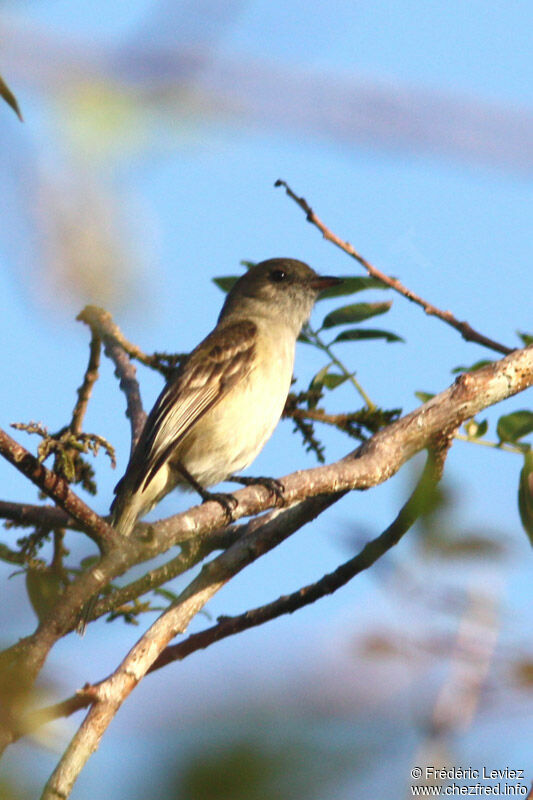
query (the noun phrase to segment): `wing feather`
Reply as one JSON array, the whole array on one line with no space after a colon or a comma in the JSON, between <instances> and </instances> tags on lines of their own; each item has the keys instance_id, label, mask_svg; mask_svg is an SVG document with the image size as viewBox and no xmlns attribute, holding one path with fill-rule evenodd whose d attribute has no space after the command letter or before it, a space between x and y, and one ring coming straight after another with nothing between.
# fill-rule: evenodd
<instances>
[{"instance_id":1,"label":"wing feather","mask_svg":"<svg viewBox=\"0 0 533 800\"><path fill-rule=\"evenodd\" d=\"M237 382L246 377L252 368L257 329L255 324L248 320L241 320L216 329L194 350L173 379L164 388L147 420L145 427L129 463L124 480L129 486L131 491L143 490L202 416L219 402Z\"/></svg>"}]
</instances>

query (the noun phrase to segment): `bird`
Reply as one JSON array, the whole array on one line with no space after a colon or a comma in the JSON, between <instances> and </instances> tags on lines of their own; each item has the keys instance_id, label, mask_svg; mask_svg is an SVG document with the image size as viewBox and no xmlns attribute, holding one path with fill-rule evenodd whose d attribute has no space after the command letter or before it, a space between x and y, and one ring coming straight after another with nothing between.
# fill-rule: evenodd
<instances>
[{"instance_id":1,"label":"bird","mask_svg":"<svg viewBox=\"0 0 533 800\"><path fill-rule=\"evenodd\" d=\"M296 341L320 293L340 283L340 278L320 275L304 262L290 258L272 258L254 265L234 283L226 298L214 329L189 355L163 389L147 419L130 459L124 476L115 487L115 498L111 507L111 523L120 535L129 536L138 521L175 487L197 490L205 501L228 496L208 493L208 488L228 479L250 465L271 436L282 414L292 381Z\"/></svg>"}]
</instances>

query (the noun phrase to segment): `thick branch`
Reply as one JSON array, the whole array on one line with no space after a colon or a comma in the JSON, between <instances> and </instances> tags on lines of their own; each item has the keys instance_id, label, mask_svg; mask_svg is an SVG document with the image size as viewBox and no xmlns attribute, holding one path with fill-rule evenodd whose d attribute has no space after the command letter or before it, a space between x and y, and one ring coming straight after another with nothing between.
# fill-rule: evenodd
<instances>
[{"instance_id":1,"label":"thick branch","mask_svg":"<svg viewBox=\"0 0 533 800\"><path fill-rule=\"evenodd\" d=\"M368 488L380 484L391 477L417 453L424 449L441 434L455 430L463 423L488 407L509 398L533 385L533 344L527 348L515 351L505 358L474 372L460 375L450 387L399 420L389 425L339 461L304 471L295 472L281 479L286 505L325 493ZM183 540L223 526L226 512L217 503L208 502L189 511L160 521L153 526L159 547L164 550ZM268 489L260 484L234 493L239 505L233 510L234 519L257 514L276 503Z\"/></svg>"},{"instance_id":2,"label":"thick branch","mask_svg":"<svg viewBox=\"0 0 533 800\"><path fill-rule=\"evenodd\" d=\"M186 630L190 621L222 586L243 568L313 519L327 507L338 500L338 496L321 496L285 510L269 513L267 521L253 520L249 526L250 533L202 569L201 573L191 583L172 607L161 615L141 638L112 675L101 683L93 687L98 699L88 713L85 719L49 780L42 796L42 800L53 800L68 797L75 781L87 760L98 746L105 731L123 702L143 677L157 657L172 638Z\"/></svg>"},{"instance_id":3,"label":"thick branch","mask_svg":"<svg viewBox=\"0 0 533 800\"><path fill-rule=\"evenodd\" d=\"M275 182L274 187L283 187L288 195L305 212L307 221L319 229L324 238L331 242L356 260L365 268L368 274L376 278L424 309L425 313L437 317L461 333L465 340L475 342L483 346L505 355L511 353L512 349L489 338L475 330L465 321L458 321L451 312L442 310L433 305L406 287L398 280L385 274L375 267L361 255L350 243L343 240L330 230L315 213L304 198L297 196L284 180L279 179Z\"/></svg>"},{"instance_id":4,"label":"thick branch","mask_svg":"<svg viewBox=\"0 0 533 800\"><path fill-rule=\"evenodd\" d=\"M384 429L355 451L336 463L287 476L282 480L286 502L304 510L315 507L313 498L328 493L337 493L356 488L368 488L386 480L416 453L425 448L441 434L445 437L462 423L489 406L526 389L533 384L533 346L519 351L476 372L460 376L450 388L403 418ZM128 554L122 548L101 560L97 573L84 574L71 585L49 619L44 622L36 633L14 647L20 663L34 675L46 656L45 650L71 627L77 608L96 591L134 563L164 551L175 544L199 536L207 536L225 526L225 513L216 502L210 502L183 513L143 528L144 543ZM234 493L239 505L234 511L235 518L254 515L274 505L277 501L264 486L256 485ZM233 546L228 553L242 547L245 551L249 545L246 540ZM192 599L186 609L194 612ZM157 647L151 656L154 661L158 654ZM54 486L61 484L54 477ZM131 537L130 547L137 537ZM37 463L39 470L45 469Z\"/></svg>"},{"instance_id":5,"label":"thick branch","mask_svg":"<svg viewBox=\"0 0 533 800\"><path fill-rule=\"evenodd\" d=\"M434 452L430 452L422 475L413 492L391 525L377 537L366 544L358 554L321 579L277 600L233 617L223 617L213 626L199 633L190 635L185 641L166 647L150 668L149 672L155 671L174 661L183 659L193 652L205 648L219 640L264 623L285 614L293 613L297 610L335 592L361 572L369 568L390 549L397 544L418 519L425 506L429 494L436 485L442 476L445 456L452 441L448 439L440 450L437 459Z\"/></svg>"}]
</instances>

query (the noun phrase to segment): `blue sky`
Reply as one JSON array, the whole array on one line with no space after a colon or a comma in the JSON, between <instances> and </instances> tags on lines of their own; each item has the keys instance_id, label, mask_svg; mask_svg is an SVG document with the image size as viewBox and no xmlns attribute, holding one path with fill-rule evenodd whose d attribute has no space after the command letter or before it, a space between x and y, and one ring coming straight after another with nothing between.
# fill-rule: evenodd
<instances>
[{"instance_id":1,"label":"blue sky","mask_svg":"<svg viewBox=\"0 0 533 800\"><path fill-rule=\"evenodd\" d=\"M327 243L273 183L280 176L308 200L324 221L381 269L490 336L514 346L516 329L532 331L530 304L531 286L531 128L531 56L527 38L533 21L530 4L494 2L252 2L229 4L225 20L209 27L209 10L172 19L171 3L162 4L159 18L150 3L45 2L4 3L12 47L0 70L19 98L26 121L21 127L8 109L0 108L3 145L0 166L7 190L0 225L0 294L5 299L3 317L5 347L0 392L3 427L15 420L42 419L53 431L68 420L87 357L87 335L74 316L87 300L108 303L127 336L146 350L190 350L213 326L223 297L210 278L239 271L239 261L285 255L306 260L322 273L359 274L357 265ZM286 123L275 107L265 115L248 116L230 89L224 96L218 83L230 64L253 64L302 81L302 114L309 86L377 85L408 104L419 93L493 108L495 118L525 114L524 161L520 168L392 143L386 147L371 135L354 140ZM379 570L311 609L225 644L168 672L163 681L152 677L123 710L99 754L92 760L74 797L91 797L101 764L111 771L120 795L121 771L110 766L137 715L154 706L163 714L161 692L183 688L199 705L207 686L235 686L257 673L259 685L271 667L287 674L287 684L317 650L334 646L343 630L356 638L361 629L389 623L400 632L406 621L398 618ZM460 587L502 582L502 631L520 648L527 623L529 554L516 509L519 457L457 443L449 457L448 476L460 495L453 518L459 529L503 530L513 556L499 564L465 564L458 571ZM393 519L410 482L407 470L384 487L343 500L323 518L238 578L209 604L212 617L258 605L316 578L350 556L354 543L376 534ZM339 351L374 399L385 407L414 408L416 390L441 391L451 382L450 368L491 356L396 296L390 316L378 322L404 336L406 344L369 343L339 346ZM74 223L84 228L119 230L119 262L112 292L105 295L86 273L69 282L51 277L54 252L47 223L51 196L69 212L82 208ZM209 43L208 58L191 85L158 106L113 77L124 68L125 47L176 45L180 41ZM48 675L61 672L60 697L109 671L138 631L100 623L82 640L69 637L52 657ZM116 475L99 459L100 494L94 506L104 514L128 453L128 429L110 367L105 365L86 426L110 438L117 447L119 463ZM47 86L38 46L24 52L21 41L32 29L40 42L46 32L68 48L76 36L108 82L67 72ZM255 463L251 473L280 475L313 464L285 421ZM20 597L21 577L9 582L10 603L0 611L5 636L23 635L33 628L32 612ZM12 469L0 463L4 498L35 500L35 495ZM301 345L295 370L304 387L323 362ZM158 379L140 370L145 405L149 407L161 387ZM328 461L341 456L350 448L340 437L325 435ZM419 557L408 540L391 559L392 566ZM348 387L330 396L334 410L354 406ZM158 514L186 508L187 497L167 497ZM525 395L486 415L491 419L531 402ZM499 743L503 759L518 751L519 730L515 741ZM414 626L431 621L412 607L404 616ZM471 735L473 746L488 733L480 720ZM91 271L78 252L70 269ZM438 565L416 562L418 568L439 575ZM40 767L45 776L54 760L46 754Z\"/></svg>"}]
</instances>

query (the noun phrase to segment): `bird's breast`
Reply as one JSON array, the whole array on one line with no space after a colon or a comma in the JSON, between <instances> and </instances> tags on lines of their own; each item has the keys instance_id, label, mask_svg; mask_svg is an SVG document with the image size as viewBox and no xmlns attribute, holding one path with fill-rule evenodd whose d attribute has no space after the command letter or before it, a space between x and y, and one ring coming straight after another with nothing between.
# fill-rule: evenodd
<instances>
[{"instance_id":1,"label":"bird's breast","mask_svg":"<svg viewBox=\"0 0 533 800\"><path fill-rule=\"evenodd\" d=\"M272 434L281 416L290 387L294 362L294 339L266 334L259 336L253 363L243 378L209 411L200 419L178 449L177 456L189 472L204 486L211 486L244 469L253 461Z\"/></svg>"}]
</instances>

